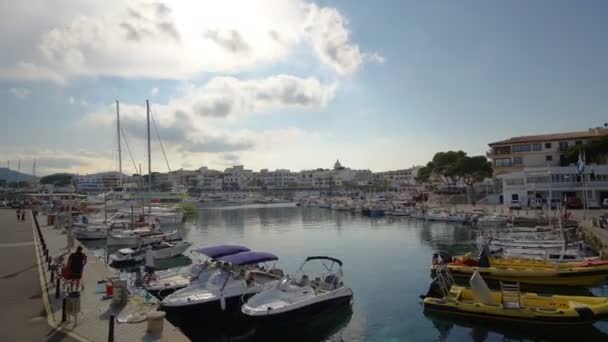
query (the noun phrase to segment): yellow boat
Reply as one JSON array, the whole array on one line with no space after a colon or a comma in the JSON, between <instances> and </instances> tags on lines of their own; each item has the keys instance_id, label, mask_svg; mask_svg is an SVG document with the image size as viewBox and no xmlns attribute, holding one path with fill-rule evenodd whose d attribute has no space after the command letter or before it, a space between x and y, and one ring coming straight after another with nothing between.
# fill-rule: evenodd
<instances>
[{"instance_id":1,"label":"yellow boat","mask_svg":"<svg viewBox=\"0 0 608 342\"><path fill-rule=\"evenodd\" d=\"M508 258L488 258L482 254L478 260L467 256L445 260L438 264L434 258L432 271L439 265L446 265L454 277L470 277L476 270L487 280L505 281L532 284L567 286L593 286L602 284L608 280L608 261L602 260L558 263L545 261L538 261L526 259Z\"/></svg>"},{"instance_id":2,"label":"yellow boat","mask_svg":"<svg viewBox=\"0 0 608 342\"><path fill-rule=\"evenodd\" d=\"M425 310L441 313L458 315L475 318L490 319L505 321L517 321L538 324L591 324L599 320L608 319L608 297L564 296L558 295L546 296L533 293L520 293L518 284L502 284L502 291L490 291L480 275L476 272L471 279L471 289L444 283L431 289L423 300ZM474 282L475 276L480 278Z\"/></svg>"}]
</instances>

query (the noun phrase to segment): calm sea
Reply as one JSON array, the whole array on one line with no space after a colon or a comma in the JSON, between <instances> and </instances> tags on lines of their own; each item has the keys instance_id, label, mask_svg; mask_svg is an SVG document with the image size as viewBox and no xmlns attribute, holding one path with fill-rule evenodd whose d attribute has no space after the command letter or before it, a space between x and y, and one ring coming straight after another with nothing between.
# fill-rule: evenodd
<instances>
[{"instance_id":1,"label":"calm sea","mask_svg":"<svg viewBox=\"0 0 608 342\"><path fill-rule=\"evenodd\" d=\"M342 259L345 283L354 291L353 311L343 310L330 317L321 318L321 325L306 328L288 337L264 337L263 340L348 341L483 341L570 340L577 338L587 341L601 340L608 341L608 321L582 328L542 328L512 324L499 325L481 321L470 321L446 317L424 315L419 296L427 291L430 279L429 266L433 252L441 250L456 254L475 250L475 234L470 228L460 225L422 222L406 218L384 218L374 219L351 213L319 208L302 208L290 205L267 205L201 208L197 217L188 219L180 228L184 237L196 246L223 244L242 244L254 250L267 251L280 256L279 266L288 273L293 275L305 257L312 255L328 255ZM204 332L197 332L198 339L239 340L262 340L248 333L238 336L229 333L204 337ZM581 292L608 296L608 287L603 287Z\"/></svg>"}]
</instances>

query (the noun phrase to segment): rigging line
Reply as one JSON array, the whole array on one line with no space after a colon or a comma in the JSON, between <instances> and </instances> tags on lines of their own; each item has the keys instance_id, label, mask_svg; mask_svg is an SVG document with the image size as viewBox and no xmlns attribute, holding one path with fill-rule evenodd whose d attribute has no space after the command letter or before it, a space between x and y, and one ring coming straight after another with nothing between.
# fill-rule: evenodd
<instances>
[{"instance_id":1,"label":"rigging line","mask_svg":"<svg viewBox=\"0 0 608 342\"><path fill-rule=\"evenodd\" d=\"M161 148L165 161L167 165L168 171L171 172L171 170L165 151L158 129L154 119L153 113L154 112L150 111L150 115L154 128L155 131L160 144Z\"/></svg>"},{"instance_id":2,"label":"rigging line","mask_svg":"<svg viewBox=\"0 0 608 342\"><path fill-rule=\"evenodd\" d=\"M129 145L128 141L124 132L125 131L121 129L121 133L128 151L132 162L135 169L135 174L137 174L140 176L141 176L134 160L132 152Z\"/></svg>"}]
</instances>

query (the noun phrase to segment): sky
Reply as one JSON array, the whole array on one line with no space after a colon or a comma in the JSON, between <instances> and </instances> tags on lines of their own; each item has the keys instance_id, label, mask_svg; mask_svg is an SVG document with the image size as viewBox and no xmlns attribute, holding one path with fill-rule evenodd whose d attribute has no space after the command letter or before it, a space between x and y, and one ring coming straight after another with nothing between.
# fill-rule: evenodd
<instances>
[{"instance_id":1,"label":"sky","mask_svg":"<svg viewBox=\"0 0 608 342\"><path fill-rule=\"evenodd\" d=\"M332 166L337 158L347 167L377 171L400 169L427 163L435 152L460 149L474 156L486 153L489 143L513 136L589 129L608 121L606 106L608 99L608 1L464 1L343 0L310 2L298 0L225 1L159 1L35 0L26 2L6 1L0 2L0 167L9 161L13 170L21 159L21 170L29 173L36 158L38 174L66 172L85 173L117 169L116 99L119 103L124 172L135 173L140 164L147 170L146 133L146 99L152 115L152 171L194 169L204 166L220 170L240 163L256 171L262 168L298 170Z\"/></svg>"}]
</instances>

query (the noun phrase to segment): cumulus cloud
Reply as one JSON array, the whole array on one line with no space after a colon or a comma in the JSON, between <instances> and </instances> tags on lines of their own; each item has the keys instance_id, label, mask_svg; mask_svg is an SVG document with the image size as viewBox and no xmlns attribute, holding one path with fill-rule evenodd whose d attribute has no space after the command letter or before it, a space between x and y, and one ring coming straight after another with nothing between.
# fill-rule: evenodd
<instances>
[{"instance_id":1,"label":"cumulus cloud","mask_svg":"<svg viewBox=\"0 0 608 342\"><path fill-rule=\"evenodd\" d=\"M280 75L261 79L241 80L230 77L213 78L201 87L193 86L187 87L182 94L170 99L167 104L154 104L151 110L153 121L164 143L174 146L176 151L198 153L223 153L253 150L262 142L269 141L271 135L287 137L297 136L298 130L263 132L254 132L242 129L230 129L222 128L222 122L218 118L234 117L294 108L305 110L312 110L324 107L333 97L336 84L324 84L313 78L304 79L289 75ZM147 138L146 123L146 110L144 104L120 103L121 127L130 137L142 140ZM115 126L115 105L109 105L90 112L81 123L90 127Z\"/></svg>"},{"instance_id":2,"label":"cumulus cloud","mask_svg":"<svg viewBox=\"0 0 608 342\"><path fill-rule=\"evenodd\" d=\"M26 99L31 94L31 90L27 88L10 88L8 92L16 98L20 100Z\"/></svg>"},{"instance_id":3,"label":"cumulus cloud","mask_svg":"<svg viewBox=\"0 0 608 342\"><path fill-rule=\"evenodd\" d=\"M300 78L289 75L278 75L262 79L254 80L242 80L232 77L218 77L211 80L201 88L195 88L190 91L188 101L191 101L194 112L201 116L224 117L236 114L269 111L287 108L322 108L334 97L337 83L323 84L316 78Z\"/></svg>"},{"instance_id":4,"label":"cumulus cloud","mask_svg":"<svg viewBox=\"0 0 608 342\"><path fill-rule=\"evenodd\" d=\"M73 96L70 96L67 100L68 103L70 104L74 104L76 100L75 99Z\"/></svg>"},{"instance_id":5,"label":"cumulus cloud","mask_svg":"<svg viewBox=\"0 0 608 342\"><path fill-rule=\"evenodd\" d=\"M236 73L250 70L259 65L284 61L303 45L309 48L319 61L340 75L353 73L366 61L379 61L383 58L377 54L363 52L350 37L347 18L335 8L324 7L299 0L218 1L208 0L195 1L177 0L169 3L135 0L110 6L98 1L83 0L76 3L65 0L58 0L52 3L42 2L30 7L11 2L2 10L5 16L23 19L23 25L0 25L5 37L21 37L17 40L0 39L6 51L19 50L21 54L8 54L0 57L0 78L50 81L64 83L75 77L88 76L146 77L150 78L187 79L203 73ZM30 44L26 51L20 46ZM66 11L52 11L59 7ZM54 15L40 15L48 12Z\"/></svg>"},{"instance_id":6,"label":"cumulus cloud","mask_svg":"<svg viewBox=\"0 0 608 342\"><path fill-rule=\"evenodd\" d=\"M159 89L155 87L156 88L152 88L150 91L150 95L153 96L157 95L159 93Z\"/></svg>"}]
</instances>

